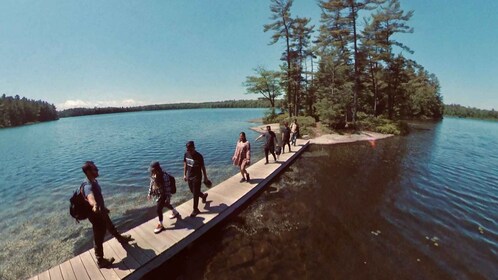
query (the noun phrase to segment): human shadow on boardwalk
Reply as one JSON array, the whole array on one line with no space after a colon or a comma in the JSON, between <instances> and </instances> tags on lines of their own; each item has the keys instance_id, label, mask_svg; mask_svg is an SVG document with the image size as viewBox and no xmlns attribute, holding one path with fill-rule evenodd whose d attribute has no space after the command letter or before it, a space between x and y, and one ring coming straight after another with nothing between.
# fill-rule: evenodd
<instances>
[{"instance_id":1,"label":"human shadow on boardwalk","mask_svg":"<svg viewBox=\"0 0 498 280\"><path fill-rule=\"evenodd\" d=\"M185 218L181 217L177 219L175 223L173 223L173 227L166 227L166 230L185 229L196 229L200 227L205 224L205 217L203 217L203 214L214 214L212 213L219 214L229 207L224 203L218 204L220 205L211 206L212 200L208 200L202 209L200 214L194 217L186 216Z\"/></svg>"},{"instance_id":2,"label":"human shadow on boardwalk","mask_svg":"<svg viewBox=\"0 0 498 280\"><path fill-rule=\"evenodd\" d=\"M112 268L127 269L132 269L134 270L139 268L152 259L157 256L153 249L147 249L140 247L136 242L129 244L122 244L123 249L126 251L126 256L117 263L113 264Z\"/></svg>"}]
</instances>

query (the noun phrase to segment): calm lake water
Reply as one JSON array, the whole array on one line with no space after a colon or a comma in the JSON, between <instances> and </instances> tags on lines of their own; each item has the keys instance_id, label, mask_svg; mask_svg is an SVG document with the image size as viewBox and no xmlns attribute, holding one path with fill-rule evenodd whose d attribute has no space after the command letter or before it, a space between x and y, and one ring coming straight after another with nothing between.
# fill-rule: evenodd
<instances>
[{"instance_id":1,"label":"calm lake water","mask_svg":"<svg viewBox=\"0 0 498 280\"><path fill-rule=\"evenodd\" d=\"M365 142L327 146L312 145L301 157L240 213L210 232L162 267L149 275L149 279L164 279L165 275L172 279L497 279L498 271L498 137L498 123L493 122L448 118L438 124L418 124L408 137L394 137L372 143Z\"/></svg>"},{"instance_id":2,"label":"calm lake water","mask_svg":"<svg viewBox=\"0 0 498 280\"><path fill-rule=\"evenodd\" d=\"M258 135L248 128L257 125L247 121L264 116L264 109L200 109L142 112L66 118L57 121L0 130L0 248L0 279L21 279L45 270L70 258L74 255L92 247L91 225L86 221L78 224L68 215L69 197L85 178L80 166L87 160L92 160L98 165L100 172L99 180L112 218L120 230L126 230L156 216L153 202L147 202L146 197L149 182L147 168L152 160L159 160L163 168L179 179L183 173L183 156L186 141L194 139L198 150L204 155L208 174L213 183L216 184L239 172L230 162L240 131L245 131L250 139L255 139ZM177 180L178 190L172 201L174 205L192 198L187 186L182 180ZM256 160L262 158L262 151L255 146L253 154Z\"/></svg>"},{"instance_id":3,"label":"calm lake water","mask_svg":"<svg viewBox=\"0 0 498 280\"><path fill-rule=\"evenodd\" d=\"M482 121L448 118L437 124L416 124L416 128L408 137L394 137L372 143L365 142L328 146L313 145L264 191L239 213L207 234L148 277L152 279L245 279L495 279L498 274L498 176L498 123ZM20 279L44 270L92 246L91 226L86 222L76 225L67 212L68 198L83 178L80 167L85 160L93 159L100 168L100 180L112 218L122 231L155 216L153 204L145 201L148 181L147 167L151 160L159 160L172 174L180 177L185 140L195 140L208 165L208 173L215 184L237 173L230 160L238 133L246 130L251 140L257 136L247 128L254 125L246 121L263 116L264 110L218 109L144 112L62 119L57 122L0 130L0 194L0 267L0 279ZM192 197L182 182L173 203L177 204ZM253 147L256 159L262 158L261 148Z\"/></svg>"}]
</instances>

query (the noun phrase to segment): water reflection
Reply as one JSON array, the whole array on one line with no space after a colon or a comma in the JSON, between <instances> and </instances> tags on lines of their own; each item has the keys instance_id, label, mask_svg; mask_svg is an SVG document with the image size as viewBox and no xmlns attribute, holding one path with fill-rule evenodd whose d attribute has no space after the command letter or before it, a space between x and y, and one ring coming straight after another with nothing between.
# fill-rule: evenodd
<instances>
[{"instance_id":1,"label":"water reflection","mask_svg":"<svg viewBox=\"0 0 498 280\"><path fill-rule=\"evenodd\" d=\"M155 272L149 276L158 280L165 275L188 279L278 279L282 278L301 279L491 279L497 274L498 253L496 186L497 179L496 165L481 173L475 166L498 164L494 156L486 157L480 148L467 147L467 153L461 153L460 147L467 144L447 139L471 139L450 120L447 124L422 124L408 137L396 137L380 141L373 145L368 142L330 146L313 146L238 215L209 233ZM488 144L497 140L487 137ZM485 182L480 181L483 177L489 179Z\"/></svg>"}]
</instances>

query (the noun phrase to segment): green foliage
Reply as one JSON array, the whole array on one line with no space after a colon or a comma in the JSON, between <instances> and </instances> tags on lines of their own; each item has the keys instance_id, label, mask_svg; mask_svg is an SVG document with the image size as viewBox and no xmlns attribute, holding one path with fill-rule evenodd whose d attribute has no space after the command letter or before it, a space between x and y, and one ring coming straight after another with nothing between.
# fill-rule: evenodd
<instances>
[{"instance_id":1,"label":"green foliage","mask_svg":"<svg viewBox=\"0 0 498 280\"><path fill-rule=\"evenodd\" d=\"M0 128L18 126L30 123L42 122L47 121L55 120L59 119L55 106L44 101L39 100L37 101L28 99L24 97L22 99L17 95L14 97L3 94L0 98Z\"/></svg>"},{"instance_id":2,"label":"green foliage","mask_svg":"<svg viewBox=\"0 0 498 280\"><path fill-rule=\"evenodd\" d=\"M285 41L285 49L280 59L285 62L280 71L286 75L282 79L282 88L286 88L285 111L291 115L305 114L316 117L327 128L341 129L348 125L356 126L356 115L364 113L368 115L386 117L394 121L402 119L441 119L443 111L443 106L439 83L435 75L429 73L415 62L406 58L396 50L412 53L409 47L397 40L397 34L412 33L413 29L409 25L409 21L413 15L413 11L403 11L398 0L339 1L335 0L322 0L317 2L322 11L319 29L320 33L313 47L309 39L314 27L309 27L310 20L291 16L292 1L281 1L271 0L272 23L265 25L265 31L273 30L272 44ZM391 124L379 124L383 131L393 131L394 126L400 128L401 124L394 122ZM303 67L316 63L314 59L318 62L318 72L305 72ZM363 23L358 22L359 14L365 19ZM273 122L276 116L271 116L268 121ZM307 62L307 58L311 58L309 64L302 61Z\"/></svg>"},{"instance_id":3,"label":"green foliage","mask_svg":"<svg viewBox=\"0 0 498 280\"><path fill-rule=\"evenodd\" d=\"M263 122L264 124L279 123L282 128L286 122L289 126L290 126L292 122L296 119L299 126L300 134L303 135L311 135L314 133L312 128L316 126L316 122L314 118L310 116L307 116L289 117L289 114L285 113L286 114L280 114L276 115L272 118L267 118L269 117L264 118Z\"/></svg>"},{"instance_id":4,"label":"green foliage","mask_svg":"<svg viewBox=\"0 0 498 280\"><path fill-rule=\"evenodd\" d=\"M252 94L258 94L262 95L264 99L268 100L270 104L270 107L275 107L275 102L278 97L282 95L281 91L280 82L280 72L267 70L261 66L255 69L257 76L247 76L244 85L247 89L247 93Z\"/></svg>"},{"instance_id":5,"label":"green foliage","mask_svg":"<svg viewBox=\"0 0 498 280\"><path fill-rule=\"evenodd\" d=\"M408 124L403 121L393 121L383 117L375 117L370 115L362 114L358 114L358 120L356 124L359 129L364 130L372 131L385 134L404 135L408 134L409 130Z\"/></svg>"},{"instance_id":6,"label":"green foliage","mask_svg":"<svg viewBox=\"0 0 498 280\"><path fill-rule=\"evenodd\" d=\"M452 116L464 118L486 119L491 120L498 120L498 112L494 110L486 110L469 107L465 107L460 105L454 104L444 105L444 115L448 116Z\"/></svg>"}]
</instances>

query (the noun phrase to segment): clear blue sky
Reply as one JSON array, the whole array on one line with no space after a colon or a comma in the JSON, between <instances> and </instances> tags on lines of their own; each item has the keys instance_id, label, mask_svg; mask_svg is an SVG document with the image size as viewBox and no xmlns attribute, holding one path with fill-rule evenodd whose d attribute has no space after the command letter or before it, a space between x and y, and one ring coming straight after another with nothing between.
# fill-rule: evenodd
<instances>
[{"instance_id":1,"label":"clear blue sky","mask_svg":"<svg viewBox=\"0 0 498 280\"><path fill-rule=\"evenodd\" d=\"M271 33L263 33L263 24L269 23L269 0L192 0L138 1L0 0L0 94L24 96L33 99L42 99L54 104L60 109L77 106L130 106L161 103L194 102L255 98L257 95L245 95L244 80L259 64L271 69L277 69L283 45L269 45ZM402 9L416 11L409 24L415 29L414 34L400 35L398 39L414 50L415 54L408 56L439 77L445 104L454 103L486 109L498 109L498 18L498 0L401 0ZM291 14L311 18L318 24L320 11L314 0L295 0Z\"/></svg>"}]
</instances>

